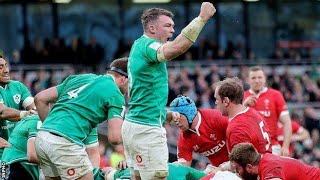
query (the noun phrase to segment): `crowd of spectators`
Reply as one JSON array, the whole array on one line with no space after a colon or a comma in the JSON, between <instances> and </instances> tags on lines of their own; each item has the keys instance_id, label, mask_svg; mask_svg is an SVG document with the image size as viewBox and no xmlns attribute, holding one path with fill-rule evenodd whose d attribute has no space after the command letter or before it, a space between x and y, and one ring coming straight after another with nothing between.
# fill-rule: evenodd
<instances>
[{"instance_id":1,"label":"crowd of spectators","mask_svg":"<svg viewBox=\"0 0 320 180\"><path fill-rule=\"evenodd\" d=\"M33 96L42 90L58 84L66 77L70 74L92 72L97 72L95 65L100 63L104 56L104 51L102 46L97 43L93 36L87 46L79 38L73 38L70 46L66 46L62 39L58 39L46 40L42 42L38 40L30 44L26 43L25 47L20 51L14 51L9 61L12 67L11 78L18 80L27 85ZM214 60L233 59L241 60L245 58L245 53L244 46L240 44L235 45L230 42L225 50L218 47L216 43L201 38L199 45L177 58L185 61L179 61L180 67L169 68L169 97L168 102L171 102L177 95L181 94L186 95L192 98L200 108L215 108L215 102L211 85L216 81L221 80L225 77L237 76L243 80L244 87L248 88L246 81L249 65L242 65L234 66L215 64ZM265 65L269 69L267 82L269 86L282 92L285 98L288 103L292 118L307 129L311 135L311 139L303 143L294 143L295 151L295 157L309 164L320 167L320 117L317 112L318 104L314 107L307 104L312 103L317 103L320 99L320 80L317 67L310 65L299 74L291 72L288 67L280 66ZM291 59L296 62L300 62L302 58L312 59L310 51L306 49L302 50L288 50L286 54L282 49L277 49L270 57L278 60ZM26 64L40 64L58 63L83 65L82 67L90 66L92 68L81 68L70 65L60 69L42 68L37 67L36 70L27 70L18 67ZM179 130L175 127L166 125L168 139L169 149L171 153L171 161L175 160L176 143ZM132 41L119 43L119 49L116 53L117 57L128 55ZM205 168L206 160L200 156L196 156L197 160L193 167L200 169ZM110 154L115 151L110 146L102 152L102 158L106 158L110 164ZM198 63L193 59L203 59L209 61L210 65ZM251 51L247 59L250 61L258 57Z\"/></svg>"},{"instance_id":2,"label":"crowd of spectators","mask_svg":"<svg viewBox=\"0 0 320 180\"><path fill-rule=\"evenodd\" d=\"M33 41L26 41L21 51L19 53L17 50L13 51L11 64L75 64L88 66L93 67L100 64L104 59L105 55L105 51L103 46L99 44L93 35L86 44L81 38L77 37L73 37L70 42L66 43L64 39L62 38L45 39L43 40L38 38Z\"/></svg>"},{"instance_id":3,"label":"crowd of spectators","mask_svg":"<svg viewBox=\"0 0 320 180\"><path fill-rule=\"evenodd\" d=\"M264 66L269 69L267 81L270 87L280 90L288 103L292 118L308 130L311 136L310 140L303 143L293 143L296 150L295 157L315 166L320 166L320 117L317 112L320 106L316 103L320 100L320 79L316 67L308 66L302 74L298 75L289 70L289 68L281 67L283 71L278 71L278 67ZM189 64L182 68L169 68L169 97L168 102L171 102L177 95L181 94L186 95L192 98L200 108L215 108L215 101L211 84L226 77L237 76L243 80L244 87L249 88L246 82L248 67L247 65L237 66L220 66L216 64L212 64L207 67L203 67L196 63L194 67ZM35 71L11 71L12 78L19 80L27 85L33 95L44 89L58 84L68 75L76 73L77 69L73 68L71 65L60 70L48 70L42 69ZM179 130L175 126L166 125L167 131L169 148L172 152L171 160L175 160L175 152L177 139ZM206 161L199 156L196 156L199 161L193 165L200 169L204 167ZM110 155L113 151L110 146L106 151L106 158L109 159ZM308 104L313 102L317 106L315 107ZM296 105L301 104L301 106Z\"/></svg>"}]
</instances>

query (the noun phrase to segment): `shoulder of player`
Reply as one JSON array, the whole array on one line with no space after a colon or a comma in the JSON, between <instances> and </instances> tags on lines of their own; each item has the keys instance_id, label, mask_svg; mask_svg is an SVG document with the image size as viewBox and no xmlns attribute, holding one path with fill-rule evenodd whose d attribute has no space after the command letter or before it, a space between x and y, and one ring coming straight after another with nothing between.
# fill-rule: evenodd
<instances>
[{"instance_id":1,"label":"shoulder of player","mask_svg":"<svg viewBox=\"0 0 320 180\"><path fill-rule=\"evenodd\" d=\"M8 86L25 86L22 82L15 80L10 80L10 83L9 81Z\"/></svg>"},{"instance_id":2,"label":"shoulder of player","mask_svg":"<svg viewBox=\"0 0 320 180\"><path fill-rule=\"evenodd\" d=\"M283 94L281 92L277 90L272 88L268 88L268 91L267 89L266 93L273 94Z\"/></svg>"}]
</instances>

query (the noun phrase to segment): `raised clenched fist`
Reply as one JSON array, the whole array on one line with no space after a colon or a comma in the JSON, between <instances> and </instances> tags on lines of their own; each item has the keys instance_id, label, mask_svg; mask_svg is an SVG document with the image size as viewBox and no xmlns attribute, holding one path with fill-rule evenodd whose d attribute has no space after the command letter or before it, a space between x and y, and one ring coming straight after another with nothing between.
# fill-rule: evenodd
<instances>
[{"instance_id":1,"label":"raised clenched fist","mask_svg":"<svg viewBox=\"0 0 320 180\"><path fill-rule=\"evenodd\" d=\"M200 12L199 16L200 16L202 20L206 21L208 20L215 14L216 10L212 3L208 2L203 2L201 6Z\"/></svg>"}]
</instances>

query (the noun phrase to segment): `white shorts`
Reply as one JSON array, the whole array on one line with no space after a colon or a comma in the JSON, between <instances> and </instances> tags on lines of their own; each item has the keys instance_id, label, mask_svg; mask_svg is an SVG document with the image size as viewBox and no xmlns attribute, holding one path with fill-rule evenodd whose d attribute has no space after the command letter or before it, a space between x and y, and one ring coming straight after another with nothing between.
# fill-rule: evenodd
<instances>
[{"instance_id":1,"label":"white shorts","mask_svg":"<svg viewBox=\"0 0 320 180\"><path fill-rule=\"evenodd\" d=\"M43 172L46 177L56 177L60 176L63 179L76 179L81 177L88 173L92 172L93 168L85 149L86 148L71 142L63 137L58 136L45 131L39 131L36 138L35 143L35 147L37 155L40 161L40 166Z\"/></svg>"},{"instance_id":2,"label":"white shorts","mask_svg":"<svg viewBox=\"0 0 320 180\"><path fill-rule=\"evenodd\" d=\"M164 127L148 126L124 121L122 128L122 133L123 143L125 148L125 152L128 166L132 168L136 176L140 175L142 179L146 179L163 178L168 175L168 149L167 144L166 131Z\"/></svg>"},{"instance_id":3,"label":"white shorts","mask_svg":"<svg viewBox=\"0 0 320 180\"><path fill-rule=\"evenodd\" d=\"M272 150L272 154L280 156L281 154L281 145L279 144L275 145L273 145L271 146Z\"/></svg>"}]
</instances>

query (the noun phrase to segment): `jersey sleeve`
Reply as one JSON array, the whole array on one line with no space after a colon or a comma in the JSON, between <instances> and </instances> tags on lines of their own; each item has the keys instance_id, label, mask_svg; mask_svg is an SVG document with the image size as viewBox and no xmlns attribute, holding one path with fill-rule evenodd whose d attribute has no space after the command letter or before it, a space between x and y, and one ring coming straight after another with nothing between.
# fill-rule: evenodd
<instances>
[{"instance_id":1,"label":"jersey sleeve","mask_svg":"<svg viewBox=\"0 0 320 180\"><path fill-rule=\"evenodd\" d=\"M28 139L34 137L36 137L37 131L38 133L38 129L42 124L43 123L39 120L38 122L37 120L35 124L35 121L30 121L27 123L34 123L29 125L27 126L29 126L28 131Z\"/></svg>"},{"instance_id":2,"label":"jersey sleeve","mask_svg":"<svg viewBox=\"0 0 320 180\"><path fill-rule=\"evenodd\" d=\"M154 63L159 62L157 58L157 50L163 45L162 43L157 41L153 39L147 39L145 43L146 43L145 52L146 57L147 61L152 62L150 63Z\"/></svg>"},{"instance_id":3,"label":"jersey sleeve","mask_svg":"<svg viewBox=\"0 0 320 180\"><path fill-rule=\"evenodd\" d=\"M300 131L298 130L303 131L299 129L302 127L297 123L298 122L292 121L292 134L297 133Z\"/></svg>"},{"instance_id":4,"label":"jersey sleeve","mask_svg":"<svg viewBox=\"0 0 320 180\"><path fill-rule=\"evenodd\" d=\"M87 137L83 142L84 143L86 147L91 147L97 145L98 145L98 127L94 127L96 128L93 128L89 135Z\"/></svg>"},{"instance_id":5,"label":"jersey sleeve","mask_svg":"<svg viewBox=\"0 0 320 180\"><path fill-rule=\"evenodd\" d=\"M276 103L277 112L279 115L279 117L282 111L287 111L288 109L285 101L283 95L279 92L277 90L277 92L274 97L273 97Z\"/></svg>"},{"instance_id":6,"label":"jersey sleeve","mask_svg":"<svg viewBox=\"0 0 320 180\"><path fill-rule=\"evenodd\" d=\"M125 101L123 96L120 92L115 93L113 96L108 99L107 107L108 111L108 120L112 118L118 118L123 119L125 108Z\"/></svg>"},{"instance_id":7,"label":"jersey sleeve","mask_svg":"<svg viewBox=\"0 0 320 180\"><path fill-rule=\"evenodd\" d=\"M18 83L20 84L21 96L21 102L23 102L26 98L31 97L31 94L28 89L23 83Z\"/></svg>"},{"instance_id":8,"label":"jersey sleeve","mask_svg":"<svg viewBox=\"0 0 320 180\"><path fill-rule=\"evenodd\" d=\"M183 136L183 132L180 131L179 138L178 136L177 150L177 154L178 162L180 158L180 161L186 160L188 163L188 161L192 161L192 155L193 151L192 147ZM190 138L189 141L192 141Z\"/></svg>"}]
</instances>

